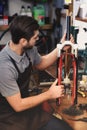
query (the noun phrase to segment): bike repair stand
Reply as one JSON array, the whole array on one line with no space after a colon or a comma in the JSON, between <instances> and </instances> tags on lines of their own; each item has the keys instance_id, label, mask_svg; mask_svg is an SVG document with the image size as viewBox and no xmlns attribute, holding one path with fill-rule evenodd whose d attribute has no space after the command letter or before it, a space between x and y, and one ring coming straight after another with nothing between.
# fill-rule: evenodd
<instances>
[{"instance_id":1,"label":"bike repair stand","mask_svg":"<svg viewBox=\"0 0 87 130\"><path fill-rule=\"evenodd\" d=\"M66 72L65 76L66 76L63 82L62 79L62 74L63 62L63 58L67 56L68 57L69 55L72 59L73 74L73 85L72 89L73 87L72 92L72 102L73 106L75 104L77 104L77 48L78 48L77 44L73 44L69 41L66 41L62 44L57 44L58 54L58 85L63 84L65 84L66 81L68 85L69 82L70 84L70 80L68 79L67 72ZM71 46L72 50L71 48L71 53L64 52L62 55L62 51L65 46ZM60 102L59 103L60 105Z\"/></svg>"},{"instance_id":2,"label":"bike repair stand","mask_svg":"<svg viewBox=\"0 0 87 130\"><path fill-rule=\"evenodd\" d=\"M66 82L67 80L69 84L70 82L70 80L68 76L70 70L69 66L70 68L69 64L70 66L68 59L68 57L70 57L69 61L70 59L72 60L73 76L72 75L73 79L73 84L71 92L71 99L72 105L68 108L63 111L66 114L73 115L77 116L76 115L84 114L83 113L80 109L78 109L76 105L77 105L77 93L78 89L77 91L78 77L77 79L78 75L78 44L74 44L70 42L70 25L71 23L70 22L71 18L68 14L66 18L67 28L66 40L65 42L61 44L57 44L58 54L58 60L57 69L58 85L65 84L66 84ZM65 73L64 77L65 76L64 80L63 81L62 73L63 71L62 70L64 63L63 65L63 60L65 56ZM70 51L63 51L63 49L66 46L70 46L70 48L71 46ZM56 101L57 105L60 105L61 103L61 98L58 98Z\"/></svg>"}]
</instances>

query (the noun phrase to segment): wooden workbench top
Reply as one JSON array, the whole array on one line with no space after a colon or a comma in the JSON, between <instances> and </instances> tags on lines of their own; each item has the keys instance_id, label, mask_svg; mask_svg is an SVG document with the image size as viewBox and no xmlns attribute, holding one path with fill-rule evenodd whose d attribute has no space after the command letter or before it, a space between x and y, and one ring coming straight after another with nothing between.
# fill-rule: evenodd
<instances>
[{"instance_id":1,"label":"wooden workbench top","mask_svg":"<svg viewBox=\"0 0 87 130\"><path fill-rule=\"evenodd\" d=\"M57 113L65 120L69 123L74 130L87 130L87 122L79 121L75 121L69 119L78 119L82 118L87 117L87 110L83 110L82 112L84 113L80 114L82 113L78 114L74 115L74 116L64 113L64 109L65 110L71 107L72 105L72 97L67 95L64 96L64 97L60 99L60 104L58 107L56 104L56 100L54 100L50 101L50 104L53 109L55 112L56 113ZM86 95L86 97L81 97L83 96L78 94L77 97L77 105L76 103L77 108L80 104L87 104L87 92L85 93ZM46 73L47 72L52 76L56 78L56 72L57 68L56 70L56 64L54 64L54 65L46 69Z\"/></svg>"}]
</instances>

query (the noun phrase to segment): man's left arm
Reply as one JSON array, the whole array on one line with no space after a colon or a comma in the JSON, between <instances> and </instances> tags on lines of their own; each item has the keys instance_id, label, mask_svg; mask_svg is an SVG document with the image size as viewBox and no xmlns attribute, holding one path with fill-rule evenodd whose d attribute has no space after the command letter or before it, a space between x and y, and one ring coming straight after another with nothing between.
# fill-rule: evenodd
<instances>
[{"instance_id":1,"label":"man's left arm","mask_svg":"<svg viewBox=\"0 0 87 130\"><path fill-rule=\"evenodd\" d=\"M57 48L53 50L53 51L46 55L41 57L41 62L35 66L37 67L35 68L42 70L52 65L57 59Z\"/></svg>"},{"instance_id":2,"label":"man's left arm","mask_svg":"<svg viewBox=\"0 0 87 130\"><path fill-rule=\"evenodd\" d=\"M41 62L40 63L36 65L36 68L41 70L46 68L50 66L54 63L55 63L56 59L57 61L58 55L57 57L58 51L57 53L58 49L56 47L53 51L46 55L41 57ZM63 44L66 38L66 34L64 34L60 42L61 43ZM74 39L71 34L70 40L73 44L74 43ZM65 45L64 50L65 50L69 49L69 45L67 48Z\"/></svg>"}]
</instances>

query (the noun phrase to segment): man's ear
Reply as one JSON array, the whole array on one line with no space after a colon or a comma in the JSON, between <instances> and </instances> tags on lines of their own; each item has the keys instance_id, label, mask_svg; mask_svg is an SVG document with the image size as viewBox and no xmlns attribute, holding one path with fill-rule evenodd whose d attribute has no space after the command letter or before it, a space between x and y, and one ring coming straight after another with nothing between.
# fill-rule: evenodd
<instances>
[{"instance_id":1,"label":"man's ear","mask_svg":"<svg viewBox=\"0 0 87 130\"><path fill-rule=\"evenodd\" d=\"M23 47L26 46L27 42L28 41L24 38L21 38L19 42L20 42Z\"/></svg>"}]
</instances>

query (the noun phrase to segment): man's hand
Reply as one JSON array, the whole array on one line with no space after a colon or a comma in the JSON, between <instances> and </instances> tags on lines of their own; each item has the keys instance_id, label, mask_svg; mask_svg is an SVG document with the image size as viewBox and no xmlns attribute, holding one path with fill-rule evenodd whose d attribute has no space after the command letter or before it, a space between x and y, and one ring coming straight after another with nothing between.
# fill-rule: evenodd
<instances>
[{"instance_id":1,"label":"man's hand","mask_svg":"<svg viewBox=\"0 0 87 130\"><path fill-rule=\"evenodd\" d=\"M57 85L57 81L58 82L56 79L55 81L50 88L49 87L48 93L50 97L50 99L54 99L64 96L64 86L62 85Z\"/></svg>"},{"instance_id":2,"label":"man's hand","mask_svg":"<svg viewBox=\"0 0 87 130\"><path fill-rule=\"evenodd\" d=\"M66 41L66 34L65 32L60 42L63 43ZM70 41L73 43L74 43L74 39L71 33L70 37Z\"/></svg>"},{"instance_id":3,"label":"man's hand","mask_svg":"<svg viewBox=\"0 0 87 130\"><path fill-rule=\"evenodd\" d=\"M62 38L60 42L63 43L66 41L66 33L65 33ZM74 39L71 33L70 38L70 43L71 41L74 45ZM68 50L70 47L71 46L64 46L63 50Z\"/></svg>"}]
</instances>

